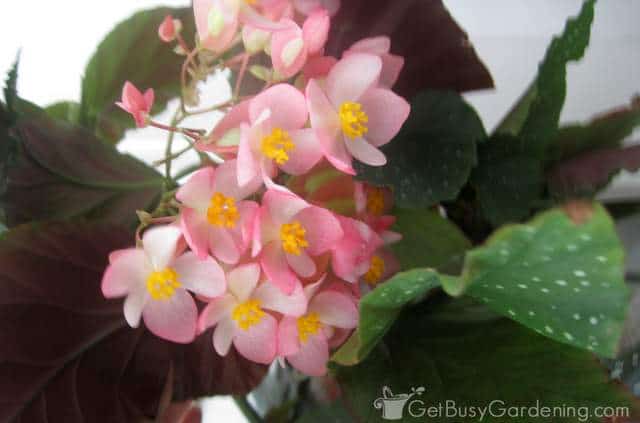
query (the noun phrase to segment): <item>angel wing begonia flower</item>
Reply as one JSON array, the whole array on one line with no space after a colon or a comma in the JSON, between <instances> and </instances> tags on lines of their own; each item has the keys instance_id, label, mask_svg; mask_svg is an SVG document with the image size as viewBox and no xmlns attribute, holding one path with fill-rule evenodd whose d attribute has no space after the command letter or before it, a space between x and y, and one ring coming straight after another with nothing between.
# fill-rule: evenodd
<instances>
[{"instance_id":1,"label":"angel wing begonia flower","mask_svg":"<svg viewBox=\"0 0 640 423\"><path fill-rule=\"evenodd\" d=\"M203 332L210 327L215 326L213 334L213 343L215 351L223 357L227 354L232 343L240 354L253 362L268 364L273 361L277 352L277 320L268 310L291 316L300 316L306 312L307 300L301 287L299 287L287 296L271 283L267 281L259 283L261 273L259 264L251 263L242 265L228 272L228 292L223 296L212 299L202 312L198 322L199 331Z\"/></svg>"},{"instance_id":2,"label":"angel wing begonia flower","mask_svg":"<svg viewBox=\"0 0 640 423\"><path fill-rule=\"evenodd\" d=\"M375 186L361 182L354 182L354 200L358 217L370 226L382 239L385 245L400 241L403 237L400 233L390 230L396 220L395 216L390 214L394 204L392 191L388 188Z\"/></svg>"},{"instance_id":3,"label":"angel wing begonia flower","mask_svg":"<svg viewBox=\"0 0 640 423\"><path fill-rule=\"evenodd\" d=\"M116 251L110 255L110 263L105 272L102 281L102 292L106 298L126 297L124 304L124 316L131 327L138 327L141 317L148 329L157 336L178 343L190 343L196 335L197 309L194 300L187 290L206 297L214 297L222 294L225 290L226 285L224 272L218 263L210 256L201 261L192 251L177 256L177 247L181 237L180 229L172 225L150 229L144 233L142 240L142 248L134 248Z\"/></svg>"},{"instance_id":4,"label":"angel wing begonia flower","mask_svg":"<svg viewBox=\"0 0 640 423\"><path fill-rule=\"evenodd\" d=\"M262 205L255 221L253 251L254 256L260 255L260 261L262 268L269 279L286 293L290 293L301 283L299 277L308 278L315 274L317 269L313 257L325 253L342 238L343 234L339 221L329 210L313 206L291 193L275 190L268 190L263 197Z\"/></svg>"},{"instance_id":5,"label":"angel wing begonia flower","mask_svg":"<svg viewBox=\"0 0 640 423\"><path fill-rule=\"evenodd\" d=\"M343 58L354 53L369 53L378 56L382 62L382 67L380 77L380 85L385 88L391 89L397 80L404 65L404 58L390 53L391 41L389 37L385 36L366 38L355 43L347 50L343 54Z\"/></svg>"},{"instance_id":6,"label":"angel wing begonia flower","mask_svg":"<svg viewBox=\"0 0 640 423\"><path fill-rule=\"evenodd\" d=\"M305 89L310 114L311 126L319 131L320 139L326 157L337 169L350 174L355 174L352 165L352 157L372 166L380 166L386 164L386 158L378 148L387 143L396 135L409 115L410 107L406 100L387 89L377 86L382 68L382 60L373 54L353 53L342 59L332 67L324 83L324 87L312 78Z\"/></svg>"},{"instance_id":7,"label":"angel wing begonia flower","mask_svg":"<svg viewBox=\"0 0 640 423\"><path fill-rule=\"evenodd\" d=\"M360 277L364 275L369 269L372 257L374 254L384 243L382 239L373 229L363 222L355 219L344 217L338 217L344 235L332 248L332 268L336 276L350 283L356 283Z\"/></svg>"},{"instance_id":8,"label":"angel wing begonia flower","mask_svg":"<svg viewBox=\"0 0 640 423\"><path fill-rule=\"evenodd\" d=\"M255 201L242 201L247 197L252 194L259 188L261 181L257 180L240 188L237 182L236 165L235 160L225 162L217 168L208 167L200 170L193 174L186 184L178 190L176 197L183 205L180 222L186 240L190 248L201 258L205 258L209 252L218 259L226 263L235 264L246 250L250 243L254 217L259 207Z\"/></svg>"},{"instance_id":9,"label":"angel wing begonia flower","mask_svg":"<svg viewBox=\"0 0 640 423\"><path fill-rule=\"evenodd\" d=\"M168 43L174 41L182 28L182 22L178 19L174 19L171 15L167 15L160 25L158 29L158 36L163 42Z\"/></svg>"},{"instance_id":10,"label":"angel wing begonia flower","mask_svg":"<svg viewBox=\"0 0 640 423\"><path fill-rule=\"evenodd\" d=\"M249 124L241 124L241 134L237 160L239 185L243 186L260 175L269 184L279 168L287 173L295 175L307 172L322 158L322 152L314 129L304 128L308 117L304 95L290 84L277 84L258 95L248 104Z\"/></svg>"},{"instance_id":11,"label":"angel wing begonia flower","mask_svg":"<svg viewBox=\"0 0 640 423\"><path fill-rule=\"evenodd\" d=\"M123 88L121 101L116 103L116 105L133 116L136 123L137 127L142 128L147 126L147 120L154 102L154 90L150 88L146 90L143 95L131 82L126 81Z\"/></svg>"},{"instance_id":12,"label":"angel wing begonia flower","mask_svg":"<svg viewBox=\"0 0 640 423\"><path fill-rule=\"evenodd\" d=\"M281 320L278 330L278 355L286 359L293 367L310 376L321 376L326 374L329 355L330 341L340 329L345 330L354 329L358 323L358 311L354 299L345 293L329 289L325 289L315 293L318 288L313 286L305 287L305 292L310 299L307 311L303 316L297 317L286 316Z\"/></svg>"}]
</instances>

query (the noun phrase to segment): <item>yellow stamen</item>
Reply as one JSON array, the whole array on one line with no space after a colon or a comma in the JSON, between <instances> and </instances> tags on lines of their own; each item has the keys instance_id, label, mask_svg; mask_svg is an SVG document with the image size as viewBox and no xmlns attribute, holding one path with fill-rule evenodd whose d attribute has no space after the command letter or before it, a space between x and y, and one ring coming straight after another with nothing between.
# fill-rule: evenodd
<instances>
[{"instance_id":1,"label":"yellow stamen","mask_svg":"<svg viewBox=\"0 0 640 423\"><path fill-rule=\"evenodd\" d=\"M265 315L265 312L261 309L259 300L249 300L236 306L232 312L232 319L236 321L239 327L244 330L248 330L252 326L258 324Z\"/></svg>"},{"instance_id":2,"label":"yellow stamen","mask_svg":"<svg viewBox=\"0 0 640 423\"><path fill-rule=\"evenodd\" d=\"M384 260L380 257L375 255L371 258L370 269L365 273L364 278L365 282L374 288L378 284L383 276L385 269L385 265Z\"/></svg>"},{"instance_id":3,"label":"yellow stamen","mask_svg":"<svg viewBox=\"0 0 640 423\"><path fill-rule=\"evenodd\" d=\"M319 320L319 317L317 313L313 312L308 314L297 319L298 336L301 342L306 343L310 335L314 335L318 333L322 326L322 324Z\"/></svg>"},{"instance_id":4,"label":"yellow stamen","mask_svg":"<svg viewBox=\"0 0 640 423\"><path fill-rule=\"evenodd\" d=\"M181 284L178 280L178 275L174 269L170 268L166 268L160 271L155 271L150 274L147 279L147 289L151 297L155 300L169 300L174 294L176 289L181 287Z\"/></svg>"},{"instance_id":5,"label":"yellow stamen","mask_svg":"<svg viewBox=\"0 0 640 423\"><path fill-rule=\"evenodd\" d=\"M239 213L236 206L234 198L224 196L221 192L216 192L212 197L210 201L210 205L207 211L207 220L212 225L221 227L234 228L239 217Z\"/></svg>"},{"instance_id":6,"label":"yellow stamen","mask_svg":"<svg viewBox=\"0 0 640 423\"><path fill-rule=\"evenodd\" d=\"M270 135L263 137L261 145L261 150L265 156L273 160L280 165L285 164L289 159L288 151L294 150L295 146L288 132L280 128L274 128Z\"/></svg>"},{"instance_id":7,"label":"yellow stamen","mask_svg":"<svg viewBox=\"0 0 640 423\"><path fill-rule=\"evenodd\" d=\"M372 215L379 216L383 214L385 204L384 199L384 193L383 189L372 187L367 194L366 207L367 211Z\"/></svg>"},{"instance_id":8,"label":"yellow stamen","mask_svg":"<svg viewBox=\"0 0 640 423\"><path fill-rule=\"evenodd\" d=\"M290 254L300 255L302 251L301 249L309 246L305 236L306 235L306 231L298 221L292 221L291 223L281 224L280 235L284 251Z\"/></svg>"},{"instance_id":9,"label":"yellow stamen","mask_svg":"<svg viewBox=\"0 0 640 423\"><path fill-rule=\"evenodd\" d=\"M340 107L339 114L342 130L346 136L353 140L366 134L368 130L367 124L369 119L367 114L362 110L362 106L360 103L352 102L344 102Z\"/></svg>"}]
</instances>

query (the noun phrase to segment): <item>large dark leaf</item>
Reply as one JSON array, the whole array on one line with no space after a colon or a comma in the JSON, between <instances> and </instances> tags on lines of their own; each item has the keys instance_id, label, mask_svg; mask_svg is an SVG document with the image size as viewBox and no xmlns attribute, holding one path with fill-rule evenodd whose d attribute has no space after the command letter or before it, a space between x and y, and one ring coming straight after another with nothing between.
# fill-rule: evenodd
<instances>
[{"instance_id":1,"label":"large dark leaf","mask_svg":"<svg viewBox=\"0 0 640 423\"><path fill-rule=\"evenodd\" d=\"M265 369L241 359L232 351L228 357L221 360L212 349L210 333L206 333L189 345L176 345L158 339L142 328L135 330L128 327L122 316L122 301L104 300L100 290L100 280L110 251L128 246L132 238L130 232L119 227L82 224L51 224L37 226L24 226L11 230L0 243L0 375L0 421L45 422L129 422L144 416L152 417L156 414L167 376L172 367L174 399L179 400L213 394L246 393L262 379Z\"/></svg>"},{"instance_id":2,"label":"large dark leaf","mask_svg":"<svg viewBox=\"0 0 640 423\"><path fill-rule=\"evenodd\" d=\"M409 0L399 1L377 0L350 0L343 3L342 7L333 20L327 50L329 54L339 55L357 41L366 37L386 35L391 38L391 52L405 57L405 67L395 88L402 95L409 98L426 89L454 90L460 92L493 87L493 82L489 73L477 56L465 32L460 28L447 11L441 0Z\"/></svg>"},{"instance_id":3,"label":"large dark leaf","mask_svg":"<svg viewBox=\"0 0 640 423\"><path fill-rule=\"evenodd\" d=\"M393 187L396 201L400 206L410 208L425 208L443 201L455 199L461 189L466 183L472 168L476 163L476 144L486 137L484 128L474 109L465 102L460 95L454 92L443 92L429 91L416 96L412 103L411 114L399 134L387 145L383 148L388 160L386 166L374 167L356 163L359 178L378 185L387 185Z\"/></svg>"},{"instance_id":4,"label":"large dark leaf","mask_svg":"<svg viewBox=\"0 0 640 423\"><path fill-rule=\"evenodd\" d=\"M180 70L184 57L173 53L173 46L163 43L158 36L157 29L166 15L170 14L182 20L185 37L189 39L195 30L192 8L168 8L164 7L140 12L116 26L112 32L102 41L87 67L82 85L82 97L80 115L80 123L89 128L95 128L96 134L105 140L116 142L120 140L125 129L135 126L133 119L115 106L114 102L119 98L125 81L129 80L141 89L154 88L156 95L154 113L162 110L168 100L178 96L180 92Z\"/></svg>"},{"instance_id":5,"label":"large dark leaf","mask_svg":"<svg viewBox=\"0 0 640 423\"><path fill-rule=\"evenodd\" d=\"M40 117L19 122L12 132L18 141L19 152L14 163L8 169L7 190L2 199L6 210L8 226L12 226L29 221L84 216L103 219L110 222L130 224L136 220L135 210L148 208L158 199L163 183L162 177L155 171L132 157L118 153L113 147L105 144L88 131L62 122ZM16 142L9 138L8 143Z\"/></svg>"},{"instance_id":6,"label":"large dark leaf","mask_svg":"<svg viewBox=\"0 0 640 423\"><path fill-rule=\"evenodd\" d=\"M362 422L383 422L382 411L374 407L375 400L384 396L383 387L388 387L395 395L411 393L411 388L427 388L421 396L414 395L413 399L423 401L404 407L404 421L434 421L439 422L464 421L464 418L443 414L447 401L454 401L456 407L488 407L492 401L504 401L493 407L537 407L584 407L581 412L593 413L597 406L628 407L631 417L638 413L638 405L626 389L619 384L609 381L605 372L591 354L550 340L505 319L487 319L486 314L454 306L425 306L406 311L385 340L387 349L379 349L358 366L339 368L337 372L349 408ZM542 419L525 414L512 420L520 422L550 421L557 422L578 422L576 417L555 414ZM441 408L440 415L413 417L409 412L418 413L425 407ZM512 421L506 416L484 415L483 422ZM468 421L480 421L478 414ZM587 416L589 422L602 421Z\"/></svg>"}]
</instances>

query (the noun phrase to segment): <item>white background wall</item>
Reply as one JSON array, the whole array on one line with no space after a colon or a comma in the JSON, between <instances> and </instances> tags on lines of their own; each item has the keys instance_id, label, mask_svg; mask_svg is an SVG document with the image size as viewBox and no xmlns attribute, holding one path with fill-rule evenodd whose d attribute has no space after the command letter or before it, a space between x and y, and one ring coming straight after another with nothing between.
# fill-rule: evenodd
<instances>
[{"instance_id":1,"label":"white background wall","mask_svg":"<svg viewBox=\"0 0 640 423\"><path fill-rule=\"evenodd\" d=\"M112 0L108 1L86 0L25 0L2 8L2 25L0 31L0 75L8 70L18 50L22 49L19 90L23 97L42 105L59 100L79 100L81 78L84 67L95 47L116 23L138 10L159 5L182 6L187 0ZM552 36L562 30L566 18L578 12L582 0L444 0L453 15L468 33L480 56L491 70L497 90L468 94L467 98L478 110L488 129L492 129L530 82ZM640 15L640 0L600 0L597 5L591 45L583 61L577 65L570 65L568 73L568 97L562 116L562 122L588 119L594 114L612 107L628 103L633 93L640 93L640 26L636 23ZM159 158L163 147L163 135L152 129L131 132L121 147L149 161ZM230 400L217 399L207 403L206 411L211 421L238 422L244 421ZM639 184L631 177L623 176L609 195L640 195ZM201 123L210 128L215 120L206 120ZM640 133L636 132L636 140L640 141Z\"/></svg>"}]
</instances>

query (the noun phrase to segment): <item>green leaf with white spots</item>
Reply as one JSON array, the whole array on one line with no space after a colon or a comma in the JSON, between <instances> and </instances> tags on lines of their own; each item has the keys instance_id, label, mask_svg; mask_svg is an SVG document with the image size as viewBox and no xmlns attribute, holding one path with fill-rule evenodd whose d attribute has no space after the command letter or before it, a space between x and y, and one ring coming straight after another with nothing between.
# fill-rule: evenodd
<instances>
[{"instance_id":1,"label":"green leaf with white spots","mask_svg":"<svg viewBox=\"0 0 640 423\"><path fill-rule=\"evenodd\" d=\"M332 360L343 365L352 365L359 362L368 355L391 327L404 307L410 304L419 302L433 289L440 285L439 278L436 272L428 269L415 269L410 271L398 273L392 278L364 296L359 303L360 316L359 327L349 339L333 356Z\"/></svg>"},{"instance_id":2,"label":"green leaf with white spots","mask_svg":"<svg viewBox=\"0 0 640 423\"><path fill-rule=\"evenodd\" d=\"M485 303L492 309L548 337L577 347L589 349L603 356L615 356L625 317L629 294L623 278L623 249L617 236L611 219L602 206L594 203L583 220L576 224L562 209L555 209L541 214L527 224L507 226L497 231L483 246L468 252L459 285L467 285L466 294ZM444 279L445 289L449 290L449 281Z\"/></svg>"}]
</instances>

